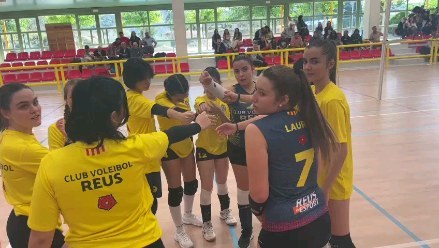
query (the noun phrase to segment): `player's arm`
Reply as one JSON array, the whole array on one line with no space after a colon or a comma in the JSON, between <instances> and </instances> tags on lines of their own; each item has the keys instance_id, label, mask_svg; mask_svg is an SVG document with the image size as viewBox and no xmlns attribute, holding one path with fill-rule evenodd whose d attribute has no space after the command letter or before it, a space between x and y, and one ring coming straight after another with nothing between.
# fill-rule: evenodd
<instances>
[{"instance_id":1,"label":"player's arm","mask_svg":"<svg viewBox=\"0 0 439 248\"><path fill-rule=\"evenodd\" d=\"M55 231L56 230L45 232L36 231L32 230L30 236L28 246L28 248L50 248L52 243Z\"/></svg>"},{"instance_id":2,"label":"player's arm","mask_svg":"<svg viewBox=\"0 0 439 248\"><path fill-rule=\"evenodd\" d=\"M176 109L166 107L156 103L152 106L151 112L153 115L157 115L173 119L179 120L185 123L189 123L193 121L195 119L195 115L193 112L184 110L183 111Z\"/></svg>"},{"instance_id":3,"label":"player's arm","mask_svg":"<svg viewBox=\"0 0 439 248\"><path fill-rule=\"evenodd\" d=\"M269 195L268 163L267 143L262 133L255 125L252 124L247 127L245 136L247 164L249 183L249 199L253 214L261 220L260 216L262 215Z\"/></svg>"},{"instance_id":4,"label":"player's arm","mask_svg":"<svg viewBox=\"0 0 439 248\"><path fill-rule=\"evenodd\" d=\"M218 133L218 134L226 136L228 135L232 135L241 130L246 130L246 128L247 126L255 121L263 118L267 116L265 115L259 115L247 120L237 123L224 123L216 128L216 130Z\"/></svg>"}]
</instances>

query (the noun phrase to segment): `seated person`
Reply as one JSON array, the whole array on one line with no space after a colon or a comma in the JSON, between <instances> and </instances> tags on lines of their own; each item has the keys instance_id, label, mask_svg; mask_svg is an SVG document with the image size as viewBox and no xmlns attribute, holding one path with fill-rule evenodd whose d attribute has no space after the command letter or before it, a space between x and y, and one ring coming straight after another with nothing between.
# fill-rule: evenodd
<instances>
[{"instance_id":1,"label":"seated person","mask_svg":"<svg viewBox=\"0 0 439 248\"><path fill-rule=\"evenodd\" d=\"M107 55L106 51L104 50L103 50L102 46L98 46L97 50L95 50L93 54L95 58L96 61L101 61L106 59Z\"/></svg>"},{"instance_id":2,"label":"seated person","mask_svg":"<svg viewBox=\"0 0 439 248\"><path fill-rule=\"evenodd\" d=\"M130 51L127 47L127 43L126 42L122 42L121 45L121 47L119 51L119 58L122 59L126 59L130 58Z\"/></svg>"},{"instance_id":3,"label":"seated person","mask_svg":"<svg viewBox=\"0 0 439 248\"><path fill-rule=\"evenodd\" d=\"M130 58L143 58L143 51L139 46L137 42L133 42L132 45L132 49L131 47L129 52L130 54Z\"/></svg>"},{"instance_id":4,"label":"seated person","mask_svg":"<svg viewBox=\"0 0 439 248\"><path fill-rule=\"evenodd\" d=\"M303 48L305 45L301 36L299 32L295 32L294 36L291 40L290 45L291 48Z\"/></svg>"},{"instance_id":5,"label":"seated person","mask_svg":"<svg viewBox=\"0 0 439 248\"><path fill-rule=\"evenodd\" d=\"M83 58L82 59L83 62L93 62L94 60L94 56L92 52L91 53L90 49L88 45L85 45L84 50L85 48L85 53Z\"/></svg>"}]
</instances>

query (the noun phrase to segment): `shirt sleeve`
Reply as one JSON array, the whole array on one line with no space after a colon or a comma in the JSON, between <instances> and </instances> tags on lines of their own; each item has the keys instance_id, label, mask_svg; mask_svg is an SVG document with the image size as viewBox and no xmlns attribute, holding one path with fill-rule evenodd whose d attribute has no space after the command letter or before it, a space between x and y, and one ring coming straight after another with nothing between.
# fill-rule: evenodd
<instances>
[{"instance_id":1,"label":"shirt sleeve","mask_svg":"<svg viewBox=\"0 0 439 248\"><path fill-rule=\"evenodd\" d=\"M59 208L54 195L54 192L48 179L46 172L46 165L50 163L50 159L46 157L41 162L41 169L38 171L34 185L31 203L30 213L28 221L29 228L36 231L45 232L51 231L55 230L58 225L59 217L60 213Z\"/></svg>"},{"instance_id":2,"label":"shirt sleeve","mask_svg":"<svg viewBox=\"0 0 439 248\"><path fill-rule=\"evenodd\" d=\"M154 132L152 133L139 135L142 142L143 155L145 156L145 159L150 160L158 160L164 157L169 145L169 140L167 134L163 132Z\"/></svg>"},{"instance_id":3,"label":"shirt sleeve","mask_svg":"<svg viewBox=\"0 0 439 248\"><path fill-rule=\"evenodd\" d=\"M130 110L130 115L137 116L135 117L149 118L153 116L152 113L152 107L153 107L155 103L152 101L142 96L141 96L137 98L137 101L135 101L131 109Z\"/></svg>"},{"instance_id":4,"label":"shirt sleeve","mask_svg":"<svg viewBox=\"0 0 439 248\"><path fill-rule=\"evenodd\" d=\"M341 100L332 100L327 103L325 116L338 140L339 143L347 143L348 139L346 138L348 137L346 123L346 114L347 112L345 106L343 105Z\"/></svg>"},{"instance_id":5,"label":"shirt sleeve","mask_svg":"<svg viewBox=\"0 0 439 248\"><path fill-rule=\"evenodd\" d=\"M205 99L204 99L201 97L197 97L195 100L195 102L194 107L197 113L201 112L199 110L199 108L201 104L206 102Z\"/></svg>"},{"instance_id":6,"label":"shirt sleeve","mask_svg":"<svg viewBox=\"0 0 439 248\"><path fill-rule=\"evenodd\" d=\"M48 131L48 140L49 150L54 150L59 149L65 146L66 139L64 135L58 128L56 125L50 125Z\"/></svg>"},{"instance_id":7,"label":"shirt sleeve","mask_svg":"<svg viewBox=\"0 0 439 248\"><path fill-rule=\"evenodd\" d=\"M21 156L21 169L25 171L29 172L33 174L37 174L38 168L39 170L41 160L44 156L48 154L48 149L40 144L41 143L35 142L37 143L31 143L27 145L25 149L23 149Z\"/></svg>"}]
</instances>

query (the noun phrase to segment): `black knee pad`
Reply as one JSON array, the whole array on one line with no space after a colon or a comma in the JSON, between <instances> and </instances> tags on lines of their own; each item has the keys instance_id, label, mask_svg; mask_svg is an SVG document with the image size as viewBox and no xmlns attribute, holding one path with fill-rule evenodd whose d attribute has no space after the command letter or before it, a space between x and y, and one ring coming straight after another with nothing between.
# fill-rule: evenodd
<instances>
[{"instance_id":1,"label":"black knee pad","mask_svg":"<svg viewBox=\"0 0 439 248\"><path fill-rule=\"evenodd\" d=\"M181 186L177 188L169 188L168 191L168 205L172 207L176 207L179 206L182 200L183 196L183 189Z\"/></svg>"},{"instance_id":2,"label":"black knee pad","mask_svg":"<svg viewBox=\"0 0 439 248\"><path fill-rule=\"evenodd\" d=\"M184 182L184 194L187 195L191 195L189 196L195 195L196 191L197 193L198 185L198 181L196 178L195 180L188 182Z\"/></svg>"}]
</instances>

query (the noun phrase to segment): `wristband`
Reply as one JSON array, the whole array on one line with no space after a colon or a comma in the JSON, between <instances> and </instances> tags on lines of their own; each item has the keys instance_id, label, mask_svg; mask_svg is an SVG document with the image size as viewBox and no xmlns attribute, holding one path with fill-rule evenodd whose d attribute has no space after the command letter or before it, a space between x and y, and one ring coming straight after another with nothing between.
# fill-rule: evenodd
<instances>
[{"instance_id":1,"label":"wristband","mask_svg":"<svg viewBox=\"0 0 439 248\"><path fill-rule=\"evenodd\" d=\"M239 103L240 99L240 95L242 94L238 93L238 95L236 103Z\"/></svg>"},{"instance_id":2,"label":"wristband","mask_svg":"<svg viewBox=\"0 0 439 248\"><path fill-rule=\"evenodd\" d=\"M227 90L219 84L215 82L212 82L212 83L208 85L204 85L205 90L209 91L212 94L216 97L220 99L224 99L224 92Z\"/></svg>"},{"instance_id":3,"label":"wristband","mask_svg":"<svg viewBox=\"0 0 439 248\"><path fill-rule=\"evenodd\" d=\"M263 213L266 203L266 201L263 203L258 203L253 200L249 194L249 202L251 209L252 213L256 216L261 216Z\"/></svg>"}]
</instances>

